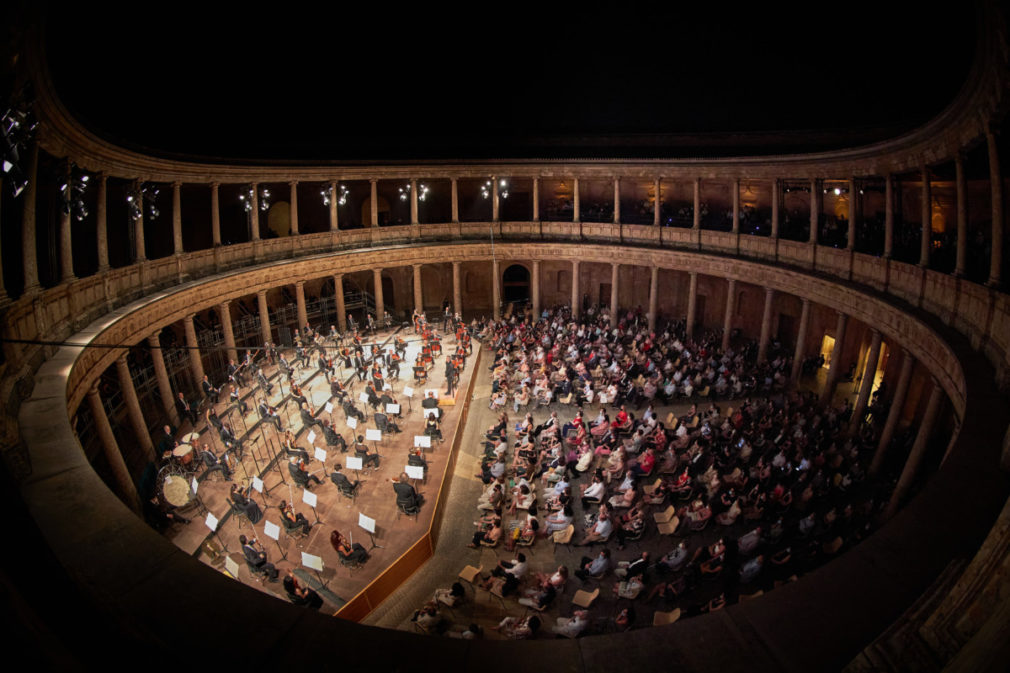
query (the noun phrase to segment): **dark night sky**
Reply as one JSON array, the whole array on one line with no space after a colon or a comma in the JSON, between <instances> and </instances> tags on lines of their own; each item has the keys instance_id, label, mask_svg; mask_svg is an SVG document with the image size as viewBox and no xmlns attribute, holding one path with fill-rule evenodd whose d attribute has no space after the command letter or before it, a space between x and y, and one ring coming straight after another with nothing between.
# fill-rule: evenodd
<instances>
[{"instance_id":1,"label":"dark night sky","mask_svg":"<svg viewBox=\"0 0 1010 673\"><path fill-rule=\"evenodd\" d=\"M192 154L243 159L342 160L607 156L667 156L761 152L760 139L735 136L723 148L701 147L708 141L724 142L729 132L792 132L791 139L777 138L765 152L858 144L913 127L939 112L955 95L972 60L974 19L968 3L945 3L937 10L887 8L881 2L825 7L752 4L736 11L719 6L690 10L670 2L649 6L583 3L557 8L503 4L457 12L375 3L372 9L339 8L318 13L279 5L259 13L246 4L240 17L197 6L166 4L131 10L115 21L85 4L49 13L47 36L51 70L63 102L92 130L109 139L166 156ZM806 132L843 129L829 138ZM683 134L703 134L704 142L685 140Z\"/></svg>"}]
</instances>

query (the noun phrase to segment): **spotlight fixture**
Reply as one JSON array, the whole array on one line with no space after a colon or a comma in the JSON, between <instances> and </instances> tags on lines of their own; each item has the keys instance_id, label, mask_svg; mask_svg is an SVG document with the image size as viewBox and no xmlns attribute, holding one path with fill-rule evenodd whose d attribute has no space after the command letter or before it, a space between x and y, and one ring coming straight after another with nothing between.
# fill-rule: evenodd
<instances>
[{"instance_id":1,"label":"spotlight fixture","mask_svg":"<svg viewBox=\"0 0 1010 673\"><path fill-rule=\"evenodd\" d=\"M324 206L329 206L334 197L332 185L327 184L320 192ZM348 191L345 185L340 184L338 185L337 202L338 205L345 205L347 200Z\"/></svg>"},{"instance_id":2,"label":"spotlight fixture","mask_svg":"<svg viewBox=\"0 0 1010 673\"><path fill-rule=\"evenodd\" d=\"M429 187L423 183L419 183L418 188L418 197L419 201L425 201L430 191Z\"/></svg>"},{"instance_id":3,"label":"spotlight fixture","mask_svg":"<svg viewBox=\"0 0 1010 673\"><path fill-rule=\"evenodd\" d=\"M13 196L16 197L24 190L28 183L28 179L20 164L23 153L34 137L38 124L32 112L33 98L29 85L26 85L9 100L2 103L4 111L0 119L0 166Z\"/></svg>"},{"instance_id":4,"label":"spotlight fixture","mask_svg":"<svg viewBox=\"0 0 1010 673\"><path fill-rule=\"evenodd\" d=\"M133 187L127 194L126 200L128 205L130 215L133 220L139 219L144 215L145 207L149 219L155 219L160 216L160 211L157 206L156 199L160 190L155 184L142 184L137 187Z\"/></svg>"},{"instance_id":5,"label":"spotlight fixture","mask_svg":"<svg viewBox=\"0 0 1010 673\"><path fill-rule=\"evenodd\" d=\"M250 213L253 207L253 200L256 195L254 191L254 186L248 185L244 193L239 194L240 201L242 201L245 212ZM259 207L261 211L267 211L270 206L271 193L266 187L259 190Z\"/></svg>"},{"instance_id":6,"label":"spotlight fixture","mask_svg":"<svg viewBox=\"0 0 1010 673\"><path fill-rule=\"evenodd\" d=\"M78 222L86 218L89 212L84 201L84 196L88 186L89 176L85 173L81 172L75 164L71 163L69 172L59 184L61 208L64 213L73 215ZM75 179L74 174L75 169L79 173Z\"/></svg>"},{"instance_id":7,"label":"spotlight fixture","mask_svg":"<svg viewBox=\"0 0 1010 673\"><path fill-rule=\"evenodd\" d=\"M402 201L406 201L408 200L411 189L409 182L407 185L399 187L398 191L399 193L399 199Z\"/></svg>"},{"instance_id":8,"label":"spotlight fixture","mask_svg":"<svg viewBox=\"0 0 1010 673\"><path fill-rule=\"evenodd\" d=\"M509 194L508 187L508 181L503 178L498 180L498 187L499 189L498 194L499 198L507 199ZM493 182L490 180L486 180L481 187L481 194L484 199L490 198L493 192Z\"/></svg>"}]
</instances>

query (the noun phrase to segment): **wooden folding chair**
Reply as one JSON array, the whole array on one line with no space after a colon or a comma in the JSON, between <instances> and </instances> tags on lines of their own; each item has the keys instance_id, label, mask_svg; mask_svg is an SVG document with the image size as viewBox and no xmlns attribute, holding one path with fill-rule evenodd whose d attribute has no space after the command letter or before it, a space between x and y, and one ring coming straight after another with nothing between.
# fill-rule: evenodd
<instances>
[{"instance_id":1,"label":"wooden folding chair","mask_svg":"<svg viewBox=\"0 0 1010 673\"><path fill-rule=\"evenodd\" d=\"M578 590L572 600L572 604L584 608L588 609L599 595L600 591L599 586L592 592L588 592L584 590Z\"/></svg>"},{"instance_id":2,"label":"wooden folding chair","mask_svg":"<svg viewBox=\"0 0 1010 673\"><path fill-rule=\"evenodd\" d=\"M675 623L680 618L682 609L678 608L668 612L655 611L653 621L653 626L658 626Z\"/></svg>"}]
</instances>

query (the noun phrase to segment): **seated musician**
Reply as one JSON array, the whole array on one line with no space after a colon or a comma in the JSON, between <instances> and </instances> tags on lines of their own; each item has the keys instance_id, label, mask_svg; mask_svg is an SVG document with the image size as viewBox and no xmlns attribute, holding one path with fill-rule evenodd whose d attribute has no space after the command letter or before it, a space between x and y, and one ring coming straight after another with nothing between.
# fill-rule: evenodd
<instances>
[{"instance_id":1,"label":"seated musician","mask_svg":"<svg viewBox=\"0 0 1010 673\"><path fill-rule=\"evenodd\" d=\"M298 458L292 458L289 462L288 468L291 476L298 485L307 490L310 490L312 480L317 484L321 484L321 480L316 475L309 473L306 467L306 463L302 460Z\"/></svg>"},{"instance_id":2,"label":"seated musician","mask_svg":"<svg viewBox=\"0 0 1010 673\"><path fill-rule=\"evenodd\" d=\"M253 524L259 523L263 515L259 506L255 501L248 497L251 486L244 489L237 484L232 484L230 492L230 498L235 508L245 515L249 520Z\"/></svg>"},{"instance_id":3,"label":"seated musician","mask_svg":"<svg viewBox=\"0 0 1010 673\"><path fill-rule=\"evenodd\" d=\"M342 467L338 461L334 466L330 476L332 483L343 493L350 496L360 484L359 479L352 482L348 479L346 475L341 471Z\"/></svg>"},{"instance_id":4,"label":"seated musician","mask_svg":"<svg viewBox=\"0 0 1010 673\"><path fill-rule=\"evenodd\" d=\"M215 404L218 403L220 389L215 387L210 383L207 375L204 375L201 385L205 396Z\"/></svg>"},{"instance_id":5,"label":"seated musician","mask_svg":"<svg viewBox=\"0 0 1010 673\"><path fill-rule=\"evenodd\" d=\"M313 425L321 425L321 421L315 417L307 403L302 403L300 411L301 420L304 427L309 427Z\"/></svg>"},{"instance_id":6,"label":"seated musician","mask_svg":"<svg viewBox=\"0 0 1010 673\"><path fill-rule=\"evenodd\" d=\"M436 413L437 418L441 420L444 411L439 407L439 403L433 391L429 391L427 397L422 402L422 406L425 414L432 413Z\"/></svg>"},{"instance_id":7,"label":"seated musician","mask_svg":"<svg viewBox=\"0 0 1010 673\"><path fill-rule=\"evenodd\" d=\"M299 528L306 535L311 529L311 523L307 520L303 514L295 512L292 506L288 504L285 500L281 500L278 507L281 512L285 528L290 531Z\"/></svg>"},{"instance_id":8,"label":"seated musician","mask_svg":"<svg viewBox=\"0 0 1010 673\"><path fill-rule=\"evenodd\" d=\"M425 434L435 440L437 439L440 442L444 441L438 420L433 412L427 414L425 425Z\"/></svg>"},{"instance_id":9,"label":"seated musician","mask_svg":"<svg viewBox=\"0 0 1010 673\"><path fill-rule=\"evenodd\" d=\"M300 586L292 571L288 570L286 577L283 581L283 585L289 600L296 605L308 607L314 609L318 609L323 606L323 601L317 592L309 588Z\"/></svg>"},{"instance_id":10,"label":"seated musician","mask_svg":"<svg viewBox=\"0 0 1010 673\"><path fill-rule=\"evenodd\" d=\"M254 537L250 540L244 535L240 535L240 542L244 556L248 565L266 574L269 582L276 582L278 579L278 571L272 563L268 562L266 554L258 544L258 540Z\"/></svg>"},{"instance_id":11,"label":"seated musician","mask_svg":"<svg viewBox=\"0 0 1010 673\"><path fill-rule=\"evenodd\" d=\"M327 445L331 447L338 447L342 453L346 453L347 449L347 445L342 435L336 432L332 426L329 420L323 420L322 423L323 430L322 431Z\"/></svg>"},{"instance_id":12,"label":"seated musician","mask_svg":"<svg viewBox=\"0 0 1010 673\"><path fill-rule=\"evenodd\" d=\"M331 396L342 402L346 398L347 392L343 385L335 376L330 382Z\"/></svg>"},{"instance_id":13,"label":"seated musician","mask_svg":"<svg viewBox=\"0 0 1010 673\"><path fill-rule=\"evenodd\" d=\"M303 448L297 446L295 438L292 432L289 430L286 431L282 446L288 457L300 459L307 463L311 460L307 451Z\"/></svg>"},{"instance_id":14,"label":"seated musician","mask_svg":"<svg viewBox=\"0 0 1010 673\"><path fill-rule=\"evenodd\" d=\"M208 448L205 442L201 447L200 457L207 469L204 478L214 471L220 471L227 482L232 480L232 473L229 465L227 452L224 453L220 459Z\"/></svg>"},{"instance_id":15,"label":"seated musician","mask_svg":"<svg viewBox=\"0 0 1010 673\"><path fill-rule=\"evenodd\" d=\"M241 414L244 416L248 413L248 406L239 393L239 388L237 384L230 385L229 400L230 403L237 406Z\"/></svg>"},{"instance_id":16,"label":"seated musician","mask_svg":"<svg viewBox=\"0 0 1010 673\"><path fill-rule=\"evenodd\" d=\"M308 401L306 397L297 383L292 383L290 391L291 397L297 402L299 406L307 405Z\"/></svg>"},{"instance_id":17,"label":"seated musician","mask_svg":"<svg viewBox=\"0 0 1010 673\"><path fill-rule=\"evenodd\" d=\"M374 465L377 470L380 466L380 457L378 453L368 453L368 448L365 442L363 435L358 435L354 443L355 455L362 460L362 467L366 468L370 465Z\"/></svg>"},{"instance_id":18,"label":"seated musician","mask_svg":"<svg viewBox=\"0 0 1010 673\"><path fill-rule=\"evenodd\" d=\"M413 512L420 508L423 503L423 497L409 483L407 474L403 471L397 480L393 480L394 490L396 494L396 505L407 512Z\"/></svg>"},{"instance_id":19,"label":"seated musician","mask_svg":"<svg viewBox=\"0 0 1010 673\"><path fill-rule=\"evenodd\" d=\"M365 562L368 558L368 551L359 543L349 543L347 539L340 533L336 530L332 530L330 538L331 544L342 560L357 564Z\"/></svg>"}]
</instances>

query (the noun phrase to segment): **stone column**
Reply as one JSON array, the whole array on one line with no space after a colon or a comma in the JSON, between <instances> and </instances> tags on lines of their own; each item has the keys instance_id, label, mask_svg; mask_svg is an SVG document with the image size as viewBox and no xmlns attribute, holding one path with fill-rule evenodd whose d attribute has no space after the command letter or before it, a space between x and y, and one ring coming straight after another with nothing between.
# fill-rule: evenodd
<instances>
[{"instance_id":1,"label":"stone column","mask_svg":"<svg viewBox=\"0 0 1010 673\"><path fill-rule=\"evenodd\" d=\"M739 178L735 178L733 183L732 204L732 233L739 234L740 214L740 182Z\"/></svg>"},{"instance_id":2,"label":"stone column","mask_svg":"<svg viewBox=\"0 0 1010 673\"><path fill-rule=\"evenodd\" d=\"M134 259L135 263L140 263L146 261L146 248L144 234L144 201L141 182L139 180L135 182L136 197L138 200L138 208L139 216L134 218L133 222L135 237L135 250Z\"/></svg>"},{"instance_id":3,"label":"stone column","mask_svg":"<svg viewBox=\"0 0 1010 673\"><path fill-rule=\"evenodd\" d=\"M875 453L868 471L870 477L877 475L882 466L887 452L889 448L902 413L915 361L910 352L902 348L902 365L897 384L884 427L881 433Z\"/></svg>"},{"instance_id":4,"label":"stone column","mask_svg":"<svg viewBox=\"0 0 1010 673\"><path fill-rule=\"evenodd\" d=\"M497 320L501 318L501 313L500 274L499 263L495 258L492 262L491 274L492 272L492 295L491 299L494 319Z\"/></svg>"},{"instance_id":5,"label":"stone column","mask_svg":"<svg viewBox=\"0 0 1010 673\"><path fill-rule=\"evenodd\" d=\"M421 264L413 264L413 288L414 306L417 311L424 311L423 296L423 292L421 276Z\"/></svg>"},{"instance_id":6,"label":"stone column","mask_svg":"<svg viewBox=\"0 0 1010 673\"><path fill-rule=\"evenodd\" d=\"M581 221L580 210L580 199L579 178L573 178L573 222L577 223Z\"/></svg>"},{"instance_id":7,"label":"stone column","mask_svg":"<svg viewBox=\"0 0 1010 673\"><path fill-rule=\"evenodd\" d=\"M725 307L723 326L723 332L721 346L722 350L725 351L730 347L730 339L732 328L732 321L736 300L736 281L733 279L728 279L727 292Z\"/></svg>"},{"instance_id":8,"label":"stone column","mask_svg":"<svg viewBox=\"0 0 1010 673\"><path fill-rule=\"evenodd\" d=\"M378 208L377 179L370 179L370 224L373 228L378 226Z\"/></svg>"},{"instance_id":9,"label":"stone column","mask_svg":"<svg viewBox=\"0 0 1010 673\"><path fill-rule=\"evenodd\" d=\"M611 263L612 268L611 279L610 314L610 323L611 327L615 327L617 323L618 301L619 287L618 289L619 277L619 273L620 263Z\"/></svg>"},{"instance_id":10,"label":"stone column","mask_svg":"<svg viewBox=\"0 0 1010 673\"><path fill-rule=\"evenodd\" d=\"M259 203L258 184L254 183L252 186L252 205L250 213L250 241L256 241L260 240L259 209Z\"/></svg>"},{"instance_id":11,"label":"stone column","mask_svg":"<svg viewBox=\"0 0 1010 673\"><path fill-rule=\"evenodd\" d=\"M178 255L184 252L182 229L181 192L181 182L173 181L172 204L173 247L173 254Z\"/></svg>"},{"instance_id":12,"label":"stone column","mask_svg":"<svg viewBox=\"0 0 1010 673\"><path fill-rule=\"evenodd\" d=\"M221 246L220 210L219 191L219 183L213 182L211 185L211 215L212 237L213 247Z\"/></svg>"},{"instance_id":13,"label":"stone column","mask_svg":"<svg viewBox=\"0 0 1010 673\"><path fill-rule=\"evenodd\" d=\"M174 401L175 400L167 372L160 340L158 334L152 334L148 339L156 380L163 407L171 424L178 428L180 421Z\"/></svg>"},{"instance_id":14,"label":"stone column","mask_svg":"<svg viewBox=\"0 0 1010 673\"><path fill-rule=\"evenodd\" d=\"M347 329L346 308L344 299L343 274L334 274L335 304L337 316L337 322L338 330L343 334Z\"/></svg>"},{"instance_id":15,"label":"stone column","mask_svg":"<svg viewBox=\"0 0 1010 673\"><path fill-rule=\"evenodd\" d=\"M461 281L460 277L461 267L461 263L455 260L452 264L453 299L454 311L462 316L461 289Z\"/></svg>"},{"instance_id":16,"label":"stone column","mask_svg":"<svg viewBox=\"0 0 1010 673\"><path fill-rule=\"evenodd\" d=\"M693 217L692 228L696 230L700 229L701 219L700 181L700 178L695 178L693 185Z\"/></svg>"},{"instance_id":17,"label":"stone column","mask_svg":"<svg viewBox=\"0 0 1010 673\"><path fill-rule=\"evenodd\" d=\"M620 216L620 177L614 177L614 200L613 223L619 225L621 221Z\"/></svg>"},{"instance_id":18,"label":"stone column","mask_svg":"<svg viewBox=\"0 0 1010 673\"><path fill-rule=\"evenodd\" d=\"M385 311L381 276L382 268L373 269L374 300L376 315L376 321L381 324Z\"/></svg>"},{"instance_id":19,"label":"stone column","mask_svg":"<svg viewBox=\"0 0 1010 673\"><path fill-rule=\"evenodd\" d=\"M338 198L339 200L337 182L331 181L329 184L330 195L329 204L329 227L331 232L335 232L339 230L338 213Z\"/></svg>"},{"instance_id":20,"label":"stone column","mask_svg":"<svg viewBox=\"0 0 1010 673\"><path fill-rule=\"evenodd\" d=\"M257 293L258 304L261 326L261 333L264 343L272 341L272 336L267 299L267 290L259 290Z\"/></svg>"},{"instance_id":21,"label":"stone column","mask_svg":"<svg viewBox=\"0 0 1010 673\"><path fill-rule=\"evenodd\" d=\"M151 460L155 460L154 447L146 423L141 410L126 358L126 352L116 360L118 378L124 400L133 429L137 439L145 453Z\"/></svg>"},{"instance_id":22,"label":"stone column","mask_svg":"<svg viewBox=\"0 0 1010 673\"><path fill-rule=\"evenodd\" d=\"M1002 186L998 150L994 133L991 128L986 128L986 135L989 165L992 221L990 272L988 282L989 286L998 286L1001 282L1002 245L1004 223L1003 218Z\"/></svg>"},{"instance_id":23,"label":"stone column","mask_svg":"<svg viewBox=\"0 0 1010 673\"><path fill-rule=\"evenodd\" d=\"M238 355L233 330L232 317L230 311L230 300L227 300L218 305L219 318L221 322L224 341L227 351L227 357L231 360L238 361Z\"/></svg>"},{"instance_id":24,"label":"stone column","mask_svg":"<svg viewBox=\"0 0 1010 673\"><path fill-rule=\"evenodd\" d=\"M36 205L38 154L38 144L35 140L29 150L28 165L26 173L27 183L22 193L23 203L22 230L22 248L24 283L24 295L36 294L40 289L38 274L36 242Z\"/></svg>"},{"instance_id":25,"label":"stone column","mask_svg":"<svg viewBox=\"0 0 1010 673\"><path fill-rule=\"evenodd\" d=\"M955 155L957 226L957 244L955 276L963 277L966 271L967 235L968 210L966 176L964 170L964 157L962 152L958 151Z\"/></svg>"},{"instance_id":26,"label":"stone column","mask_svg":"<svg viewBox=\"0 0 1010 673\"><path fill-rule=\"evenodd\" d=\"M647 319L648 321L648 327L650 331L654 331L656 326L658 297L658 276L659 268L655 266L651 266L649 298Z\"/></svg>"},{"instance_id":27,"label":"stone column","mask_svg":"<svg viewBox=\"0 0 1010 673\"><path fill-rule=\"evenodd\" d=\"M532 195L532 221L539 221L540 217L539 200L539 178L535 177L533 178Z\"/></svg>"},{"instance_id":28,"label":"stone column","mask_svg":"<svg viewBox=\"0 0 1010 673\"><path fill-rule=\"evenodd\" d=\"M696 319L697 292L698 274L693 271L689 273L689 292L686 321L686 335L689 340L693 338L694 326Z\"/></svg>"},{"instance_id":29,"label":"stone column","mask_svg":"<svg viewBox=\"0 0 1010 673\"><path fill-rule=\"evenodd\" d=\"M810 184L810 226L809 243L814 244L818 243L820 205L821 201L820 184L818 179L812 178Z\"/></svg>"},{"instance_id":30,"label":"stone column","mask_svg":"<svg viewBox=\"0 0 1010 673\"><path fill-rule=\"evenodd\" d=\"M838 379L842 366L841 362L844 349L844 340L847 323L847 315L839 311L836 325L834 346L833 344L831 362L829 368L824 390L822 392L820 400L822 404L831 404L833 399Z\"/></svg>"},{"instance_id":31,"label":"stone column","mask_svg":"<svg viewBox=\"0 0 1010 673\"><path fill-rule=\"evenodd\" d=\"M199 387L203 379L205 373L203 368L202 355L199 349L197 337L195 330L194 320L195 314L188 314L184 319L184 326L186 342L191 366L191 370L194 377L195 385Z\"/></svg>"},{"instance_id":32,"label":"stone column","mask_svg":"<svg viewBox=\"0 0 1010 673\"><path fill-rule=\"evenodd\" d=\"M123 458L106 413L96 384L93 384L87 394L88 400L95 426L103 448L103 452L112 472L117 494L123 502L136 514L140 516L141 508L138 492Z\"/></svg>"},{"instance_id":33,"label":"stone column","mask_svg":"<svg viewBox=\"0 0 1010 673\"><path fill-rule=\"evenodd\" d=\"M580 260L574 260L572 264L571 306L572 316L577 317L579 316L581 309L579 281L580 267Z\"/></svg>"},{"instance_id":34,"label":"stone column","mask_svg":"<svg viewBox=\"0 0 1010 673\"><path fill-rule=\"evenodd\" d=\"M304 289L305 280L300 280L295 282L296 311L298 324L295 326L298 333L308 323Z\"/></svg>"},{"instance_id":35,"label":"stone column","mask_svg":"<svg viewBox=\"0 0 1010 673\"><path fill-rule=\"evenodd\" d=\"M913 445L905 464L900 477L883 514L883 520L889 520L896 512L900 506L913 482L929 441L944 394L943 390L936 378L933 377L931 393Z\"/></svg>"},{"instance_id":36,"label":"stone column","mask_svg":"<svg viewBox=\"0 0 1010 673\"><path fill-rule=\"evenodd\" d=\"M107 235L107 175L103 172L97 175L96 216L96 230L98 265L98 272L102 273L109 269L109 259Z\"/></svg>"},{"instance_id":37,"label":"stone column","mask_svg":"<svg viewBox=\"0 0 1010 673\"><path fill-rule=\"evenodd\" d=\"M541 314L540 295L540 260L532 260L531 287L531 298L533 317L533 323L537 320Z\"/></svg>"},{"instance_id":38,"label":"stone column","mask_svg":"<svg viewBox=\"0 0 1010 673\"><path fill-rule=\"evenodd\" d=\"M289 209L290 231L290 235L299 235L298 209L298 204L297 191L298 181L291 181L289 184Z\"/></svg>"},{"instance_id":39,"label":"stone column","mask_svg":"<svg viewBox=\"0 0 1010 673\"><path fill-rule=\"evenodd\" d=\"M410 181L410 224L415 225L419 224L418 213L418 203L417 180L413 178Z\"/></svg>"},{"instance_id":40,"label":"stone column","mask_svg":"<svg viewBox=\"0 0 1010 673\"><path fill-rule=\"evenodd\" d=\"M885 175L885 235L883 256L885 260L889 260L892 256L893 252L894 216L894 182L892 174Z\"/></svg>"},{"instance_id":41,"label":"stone column","mask_svg":"<svg viewBox=\"0 0 1010 673\"><path fill-rule=\"evenodd\" d=\"M451 219L453 223L458 223L459 221L458 187L458 183L457 178L453 177L451 180Z\"/></svg>"},{"instance_id":42,"label":"stone column","mask_svg":"<svg viewBox=\"0 0 1010 673\"><path fill-rule=\"evenodd\" d=\"M865 414L872 388L876 370L880 355L882 340L882 334L877 330L872 328L871 337L871 343L861 381L858 395L851 419L849 431L856 434L861 425L861 420Z\"/></svg>"},{"instance_id":43,"label":"stone column","mask_svg":"<svg viewBox=\"0 0 1010 673\"><path fill-rule=\"evenodd\" d=\"M780 215L781 185L779 178L774 178L771 182L771 238L776 240L779 236Z\"/></svg>"},{"instance_id":44,"label":"stone column","mask_svg":"<svg viewBox=\"0 0 1010 673\"><path fill-rule=\"evenodd\" d=\"M849 192L849 210L847 240L847 250L854 251L856 236L857 216L858 210L859 194L855 177L850 177L848 182Z\"/></svg>"},{"instance_id":45,"label":"stone column","mask_svg":"<svg viewBox=\"0 0 1010 673\"><path fill-rule=\"evenodd\" d=\"M931 188L929 170L924 164L921 168L922 191L921 196L921 217L922 221L920 241L920 258L917 266L928 268L930 261L930 253L932 241L932 227L931 223L932 217Z\"/></svg>"},{"instance_id":46,"label":"stone column","mask_svg":"<svg viewBox=\"0 0 1010 673\"><path fill-rule=\"evenodd\" d=\"M491 179L492 185L492 194L491 198L492 202L492 221L497 222L499 219L499 201L498 178L493 175Z\"/></svg>"},{"instance_id":47,"label":"stone column","mask_svg":"<svg viewBox=\"0 0 1010 673\"><path fill-rule=\"evenodd\" d=\"M65 197L68 201L67 206L61 209L60 224L60 250L61 282L70 282L77 279L73 271L72 232L72 217L70 200L72 196L72 174L69 160L67 161L65 177L66 183L66 192Z\"/></svg>"},{"instance_id":48,"label":"stone column","mask_svg":"<svg viewBox=\"0 0 1010 673\"><path fill-rule=\"evenodd\" d=\"M800 377L802 370L802 364L806 350L806 339L809 326L810 307L811 303L809 299L803 298L800 319L794 353L790 379L792 384L796 384Z\"/></svg>"},{"instance_id":49,"label":"stone column","mask_svg":"<svg viewBox=\"0 0 1010 673\"><path fill-rule=\"evenodd\" d=\"M765 288L765 296L757 359L758 363L764 363L767 359L767 351L770 338L771 322L775 293L774 289L770 288Z\"/></svg>"},{"instance_id":50,"label":"stone column","mask_svg":"<svg viewBox=\"0 0 1010 673\"><path fill-rule=\"evenodd\" d=\"M654 209L654 217L653 226L660 226L661 216L661 178L658 177L654 179L654 190L655 194Z\"/></svg>"}]
</instances>

